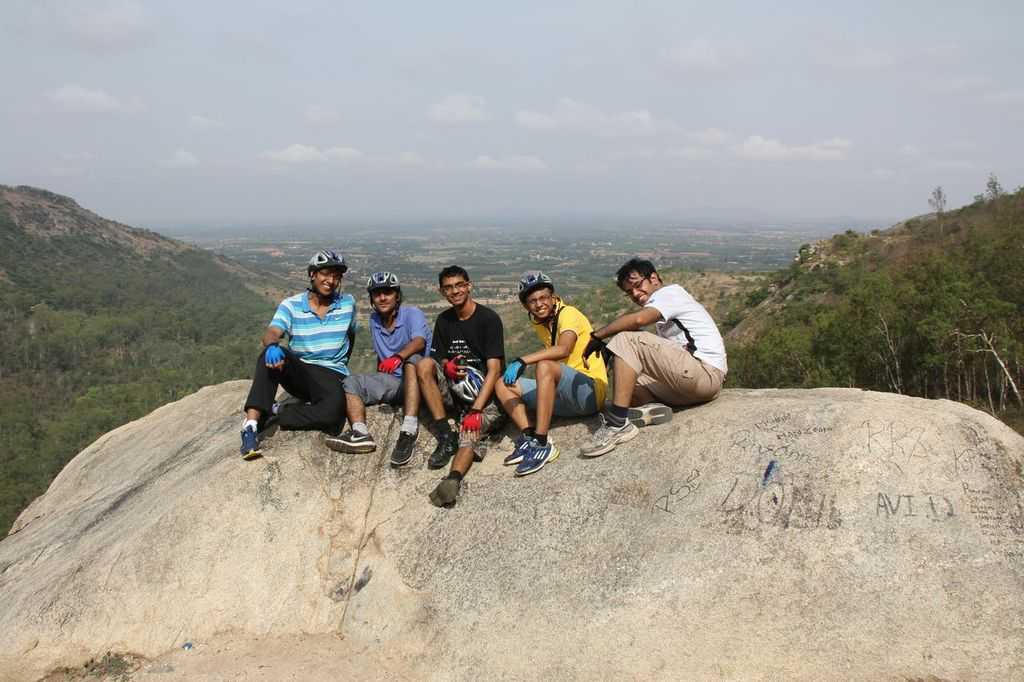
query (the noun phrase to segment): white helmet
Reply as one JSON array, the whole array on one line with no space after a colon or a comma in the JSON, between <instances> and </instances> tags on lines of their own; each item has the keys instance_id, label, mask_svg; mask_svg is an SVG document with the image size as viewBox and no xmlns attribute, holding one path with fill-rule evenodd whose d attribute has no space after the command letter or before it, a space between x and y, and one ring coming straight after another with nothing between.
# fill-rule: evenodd
<instances>
[{"instance_id":1,"label":"white helmet","mask_svg":"<svg viewBox=\"0 0 1024 682\"><path fill-rule=\"evenodd\" d=\"M452 394L464 403L472 403L477 397L484 382L484 377L478 370L472 367L466 367L466 376L462 379L452 383L451 388Z\"/></svg>"}]
</instances>

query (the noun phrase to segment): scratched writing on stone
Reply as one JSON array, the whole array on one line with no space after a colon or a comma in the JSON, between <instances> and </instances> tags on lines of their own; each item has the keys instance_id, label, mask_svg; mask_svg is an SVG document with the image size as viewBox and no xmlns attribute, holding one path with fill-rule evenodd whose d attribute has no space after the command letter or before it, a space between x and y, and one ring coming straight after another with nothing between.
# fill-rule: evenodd
<instances>
[{"instance_id":1,"label":"scratched writing on stone","mask_svg":"<svg viewBox=\"0 0 1024 682\"><path fill-rule=\"evenodd\" d=\"M794 443L778 442L760 443L753 432L748 430L742 430L732 434L731 446L756 456L758 460L785 459L791 461L798 459L805 459L811 457L810 452Z\"/></svg>"},{"instance_id":2,"label":"scratched writing on stone","mask_svg":"<svg viewBox=\"0 0 1024 682\"><path fill-rule=\"evenodd\" d=\"M700 487L701 470L694 468L683 481L671 483L667 492L656 500L652 509L668 513L674 514L678 505L695 493Z\"/></svg>"},{"instance_id":3,"label":"scratched writing on stone","mask_svg":"<svg viewBox=\"0 0 1024 682\"><path fill-rule=\"evenodd\" d=\"M903 474L903 469L900 462L907 463L913 457L927 457L929 453L923 448L921 442L926 430L925 426L913 426L909 427L890 421L873 421L869 420L862 423L866 437L866 446L869 454L878 456Z\"/></svg>"},{"instance_id":4,"label":"scratched writing on stone","mask_svg":"<svg viewBox=\"0 0 1024 682\"><path fill-rule=\"evenodd\" d=\"M903 493L893 493L879 492L877 497L876 516L883 516L887 520L895 518L920 516L936 521L944 521L955 516L954 506L948 497L937 493L923 492L918 495Z\"/></svg>"},{"instance_id":5,"label":"scratched writing on stone","mask_svg":"<svg viewBox=\"0 0 1024 682\"><path fill-rule=\"evenodd\" d=\"M981 532L992 545L999 550L1008 558L1019 560L1024 558L1024 545L1021 540L1024 535L1024 510L1019 491L1012 493L997 487L976 488L963 481L963 488L969 510L977 522Z\"/></svg>"},{"instance_id":6,"label":"scratched writing on stone","mask_svg":"<svg viewBox=\"0 0 1024 682\"><path fill-rule=\"evenodd\" d=\"M842 524L842 518L835 504L835 495L816 489L809 484L773 480L763 483L760 475L737 474L719 506L731 528L738 531L750 530L763 525L792 529L839 528Z\"/></svg>"},{"instance_id":7,"label":"scratched writing on stone","mask_svg":"<svg viewBox=\"0 0 1024 682\"><path fill-rule=\"evenodd\" d=\"M777 415L772 415L763 420L754 424L755 429L765 431L775 431L781 426L792 419L792 415L788 413Z\"/></svg>"}]
</instances>

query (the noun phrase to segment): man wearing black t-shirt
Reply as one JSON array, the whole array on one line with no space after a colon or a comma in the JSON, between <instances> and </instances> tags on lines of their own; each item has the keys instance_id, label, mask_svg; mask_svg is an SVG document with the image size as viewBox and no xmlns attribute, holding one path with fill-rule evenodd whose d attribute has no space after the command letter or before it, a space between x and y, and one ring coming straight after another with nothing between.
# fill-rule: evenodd
<instances>
[{"instance_id":1,"label":"man wearing black t-shirt","mask_svg":"<svg viewBox=\"0 0 1024 682\"><path fill-rule=\"evenodd\" d=\"M504 367L503 326L500 317L492 310L472 300L472 285L466 270L453 264L439 273L439 290L452 307L439 315L435 323L429 357L421 359L416 366L422 398L432 417L430 429L439 442L428 460L428 468L437 469L444 467L454 454L450 472L430 495L431 502L437 506L450 506L454 504L464 476L476 458L482 458L483 450L478 444L480 436L493 428L500 419L500 410L493 399L494 389ZM455 431L448 421L445 407L453 407L460 416L460 429Z\"/></svg>"}]
</instances>

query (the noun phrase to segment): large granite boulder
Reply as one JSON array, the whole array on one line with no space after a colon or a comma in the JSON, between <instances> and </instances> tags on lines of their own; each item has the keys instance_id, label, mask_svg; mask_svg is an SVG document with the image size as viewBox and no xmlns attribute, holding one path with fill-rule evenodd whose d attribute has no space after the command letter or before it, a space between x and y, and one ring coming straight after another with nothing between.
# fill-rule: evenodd
<instances>
[{"instance_id":1,"label":"large granite boulder","mask_svg":"<svg viewBox=\"0 0 1024 682\"><path fill-rule=\"evenodd\" d=\"M847 389L726 391L715 403L678 412L670 424L645 429L637 439L596 460L578 459L575 450L596 422L560 423L551 433L563 456L537 474L518 480L500 463L507 437L471 472L455 509L435 509L426 500L440 473L424 469L434 439L422 430L412 465L391 470L386 459L398 432L399 416L387 410L371 411L370 422L381 448L371 455L339 455L326 449L319 434L281 432L268 441L263 459L244 463L237 455L239 411L248 384L234 381L200 391L102 437L73 460L0 543L0 679L35 679L56 666L77 665L110 649L155 658L188 642L287 641L308 670L330 633L344 638L359 676L562 678L1021 678L1024 674L1024 494L1024 439L993 418L959 404ZM227 669L221 678L241 679L246 671ZM251 656L232 665L256 666Z\"/></svg>"}]
</instances>

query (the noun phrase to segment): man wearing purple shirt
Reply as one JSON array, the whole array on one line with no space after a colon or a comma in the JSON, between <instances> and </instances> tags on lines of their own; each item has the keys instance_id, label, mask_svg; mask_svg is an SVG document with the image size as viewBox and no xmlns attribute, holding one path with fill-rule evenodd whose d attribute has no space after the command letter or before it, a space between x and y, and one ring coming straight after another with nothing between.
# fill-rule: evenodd
<instances>
[{"instance_id":1,"label":"man wearing purple shirt","mask_svg":"<svg viewBox=\"0 0 1024 682\"><path fill-rule=\"evenodd\" d=\"M430 353L431 333L423 312L415 306L402 306L401 288L397 276L387 271L373 273L368 280L367 289L373 310L369 320L373 345L378 358L378 372L371 374L351 375L345 379L346 411L351 428L339 436L326 438L327 446L339 452L366 453L375 451L376 445L365 424L365 406L382 403L393 404L403 401L404 417L398 439L390 458L392 467L402 466L410 460L418 431L419 391L417 373L412 365Z\"/></svg>"}]
</instances>

